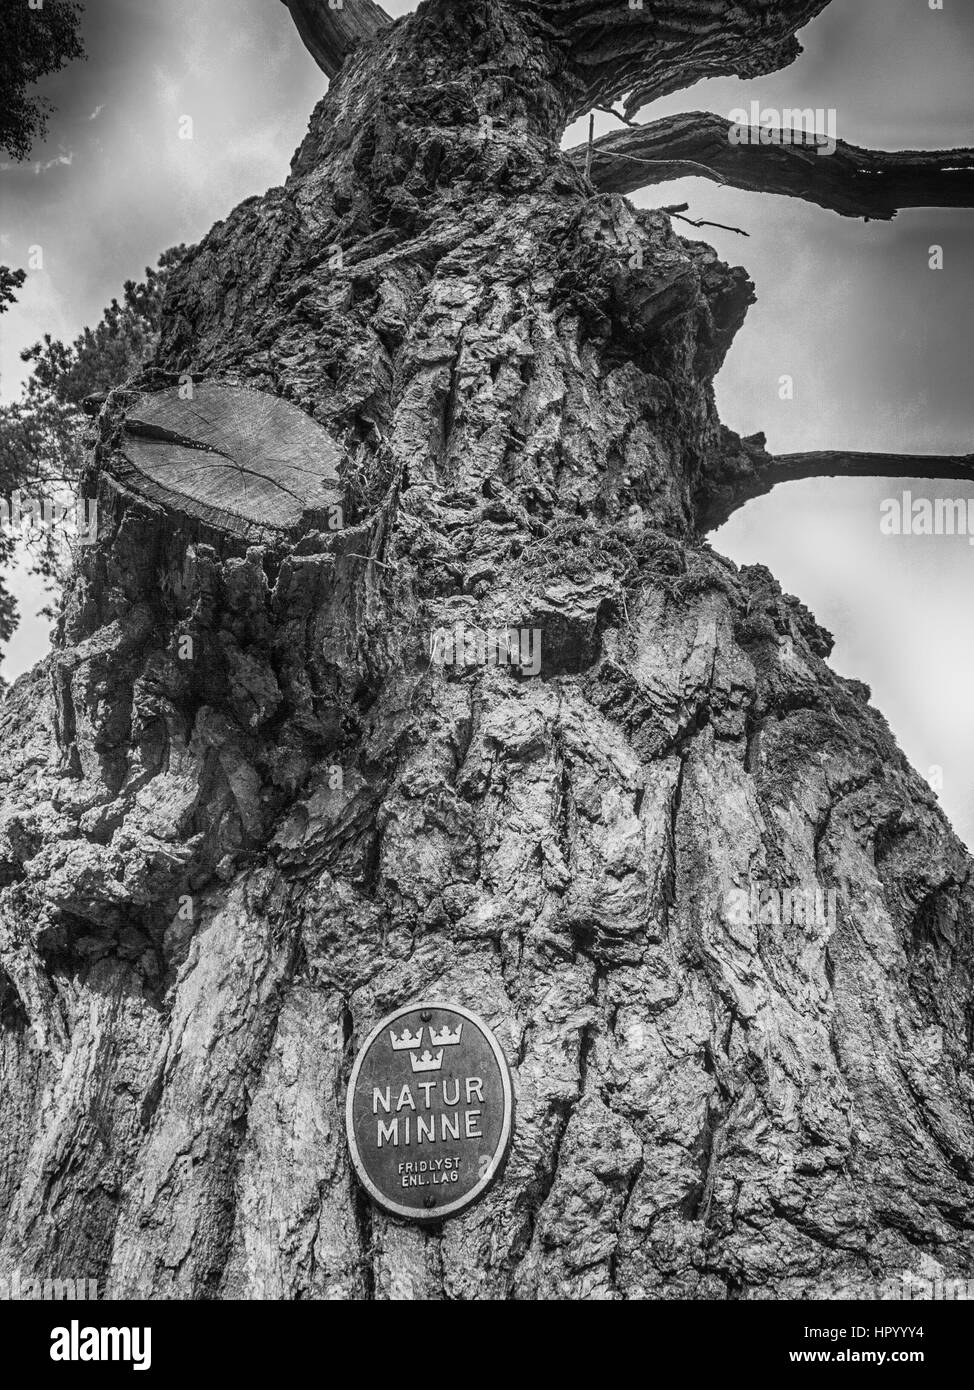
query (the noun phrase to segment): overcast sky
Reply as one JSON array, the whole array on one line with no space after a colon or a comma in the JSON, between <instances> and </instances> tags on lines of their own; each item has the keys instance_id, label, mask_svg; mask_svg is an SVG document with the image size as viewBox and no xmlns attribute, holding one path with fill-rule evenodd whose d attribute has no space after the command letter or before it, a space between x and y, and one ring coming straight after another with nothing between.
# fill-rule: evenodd
<instances>
[{"instance_id":1,"label":"overcast sky","mask_svg":"<svg viewBox=\"0 0 974 1390\"><path fill-rule=\"evenodd\" d=\"M24 370L17 354L45 331L67 339L96 320L126 277L137 277L170 244L196 241L239 201L280 182L326 82L301 44L282 4L256 0L85 0L88 60L49 80L45 88L57 105L48 140L27 165L1 165L3 215L0 260L23 266L30 245L43 246L44 269L30 273L18 304L1 320L0 385L5 400L17 394ZM855 222L801 203L685 180L634 197L643 206L689 201L691 215L743 227L750 238L713 230L677 229L710 240L724 258L749 268L759 296L716 384L722 418L742 434L765 430L772 452L835 448L913 452L971 452L974 388L969 326L974 322L974 211L903 212L892 224ZM943 769L942 803L969 845L974 845L974 548L965 537L889 537L879 531L880 502L911 485L865 481L792 483L742 509L713 541L738 563L764 563L838 637L832 665L865 681L918 770ZM792 68L753 82L712 80L646 108L640 119L698 107L724 114L757 98L765 107L834 107L841 139L882 148L944 148L973 145L970 94L974 80L974 3L946 0L942 11L930 10L928 0L835 0L801 35L807 52ZM29 667L46 649L47 627L35 614L43 599L36 583L19 574L16 586L24 620L2 667L8 680ZM913 484L915 496L968 497L974 490L955 483ZM930 246L944 247L944 271L929 269ZM794 377L795 399L779 399L779 379ZM416 8L410 0L386 0L395 17ZM179 140L179 121L191 115L195 139ZM580 121L567 143L584 138ZM599 131L616 124L600 115Z\"/></svg>"}]
</instances>

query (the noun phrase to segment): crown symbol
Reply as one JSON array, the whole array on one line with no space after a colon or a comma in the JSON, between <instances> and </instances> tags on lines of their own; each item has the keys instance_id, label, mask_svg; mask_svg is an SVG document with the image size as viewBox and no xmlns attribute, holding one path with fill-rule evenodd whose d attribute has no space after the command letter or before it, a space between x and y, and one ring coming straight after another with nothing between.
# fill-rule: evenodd
<instances>
[{"instance_id":1,"label":"crown symbol","mask_svg":"<svg viewBox=\"0 0 974 1390\"><path fill-rule=\"evenodd\" d=\"M413 1072L435 1071L441 1069L443 1054L442 1048L434 1057L428 1049L418 1058L411 1052L410 1061Z\"/></svg>"},{"instance_id":2,"label":"crown symbol","mask_svg":"<svg viewBox=\"0 0 974 1390\"><path fill-rule=\"evenodd\" d=\"M446 1025L439 1035L431 1027L430 1036L430 1041L433 1046L440 1047L458 1044L460 1041L463 1023L459 1023L455 1033L450 1033L449 1029Z\"/></svg>"},{"instance_id":3,"label":"crown symbol","mask_svg":"<svg viewBox=\"0 0 974 1390\"><path fill-rule=\"evenodd\" d=\"M421 1045L424 1030L421 1026L416 1035L411 1037L408 1028L404 1030L400 1037L397 1038L396 1034L390 1030L390 1038L392 1049L395 1051L407 1050Z\"/></svg>"}]
</instances>

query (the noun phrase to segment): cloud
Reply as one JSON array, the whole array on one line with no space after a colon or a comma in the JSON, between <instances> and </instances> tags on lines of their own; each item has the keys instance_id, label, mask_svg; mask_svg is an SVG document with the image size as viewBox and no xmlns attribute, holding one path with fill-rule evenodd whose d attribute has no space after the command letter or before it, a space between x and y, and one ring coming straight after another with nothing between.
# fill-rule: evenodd
<instances>
[{"instance_id":1,"label":"cloud","mask_svg":"<svg viewBox=\"0 0 974 1390\"><path fill-rule=\"evenodd\" d=\"M93 121L98 118L100 114L105 108L105 102L98 105L88 118L89 121Z\"/></svg>"},{"instance_id":2,"label":"cloud","mask_svg":"<svg viewBox=\"0 0 974 1390\"><path fill-rule=\"evenodd\" d=\"M74 151L68 151L46 161L36 161L34 165L34 172L38 175L56 166L61 165L69 166L73 163L74 155Z\"/></svg>"}]
</instances>

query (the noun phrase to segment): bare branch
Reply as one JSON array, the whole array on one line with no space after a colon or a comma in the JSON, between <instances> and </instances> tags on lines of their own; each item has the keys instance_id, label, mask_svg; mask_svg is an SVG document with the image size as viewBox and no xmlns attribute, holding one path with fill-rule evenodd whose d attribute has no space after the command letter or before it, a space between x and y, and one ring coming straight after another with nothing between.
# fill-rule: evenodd
<instances>
[{"instance_id":1,"label":"bare branch","mask_svg":"<svg viewBox=\"0 0 974 1390\"><path fill-rule=\"evenodd\" d=\"M974 454L962 455L901 454L848 451L814 451L772 457L770 484L812 477L876 477L951 480L974 483Z\"/></svg>"},{"instance_id":2,"label":"bare branch","mask_svg":"<svg viewBox=\"0 0 974 1390\"><path fill-rule=\"evenodd\" d=\"M704 480L699 505L699 524L706 532L721 525L746 502L767 494L780 483L820 477L867 477L897 479L952 480L974 486L974 455L907 454L847 451L816 451L773 456L765 451L763 434L741 439L726 430L727 452L716 472L710 472Z\"/></svg>"},{"instance_id":3,"label":"bare branch","mask_svg":"<svg viewBox=\"0 0 974 1390\"><path fill-rule=\"evenodd\" d=\"M667 206L658 210L697 228L710 227L735 233L747 237L751 235L744 230L730 225L704 220L693 219L685 215L688 210L689 204L683 204Z\"/></svg>"},{"instance_id":4,"label":"bare branch","mask_svg":"<svg viewBox=\"0 0 974 1390\"><path fill-rule=\"evenodd\" d=\"M826 155L814 135L788 131L789 144L731 143L732 122L711 113L691 112L603 136L592 147L591 180L600 191L624 193L679 177L700 176L748 190L797 197L845 215L883 220L892 218L899 209L915 207L974 207L974 149L933 152L891 152L866 150L838 141L834 154ZM577 164L582 158L578 148L569 153Z\"/></svg>"},{"instance_id":5,"label":"bare branch","mask_svg":"<svg viewBox=\"0 0 974 1390\"><path fill-rule=\"evenodd\" d=\"M281 0L286 4L303 42L321 69L331 78L337 74L346 56L359 41L373 37L392 22L375 0L345 0L341 8L331 9L327 0Z\"/></svg>"}]
</instances>

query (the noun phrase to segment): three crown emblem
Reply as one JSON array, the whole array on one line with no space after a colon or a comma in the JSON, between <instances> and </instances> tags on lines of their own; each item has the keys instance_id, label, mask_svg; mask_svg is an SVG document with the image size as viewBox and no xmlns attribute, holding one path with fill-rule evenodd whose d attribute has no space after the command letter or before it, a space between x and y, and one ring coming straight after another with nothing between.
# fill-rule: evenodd
<instances>
[{"instance_id":1,"label":"three crown emblem","mask_svg":"<svg viewBox=\"0 0 974 1390\"><path fill-rule=\"evenodd\" d=\"M390 1044L394 1051L409 1051L411 1068L414 1073L436 1071L441 1069L445 1048L460 1043L463 1024L460 1022L453 1033L445 1024L439 1034L430 1026L429 1031L429 1040L431 1047L439 1049L435 1054L428 1047L421 1054L417 1055L423 1041L424 1027L420 1027L415 1035L411 1035L407 1028L398 1036L390 1030Z\"/></svg>"}]
</instances>

